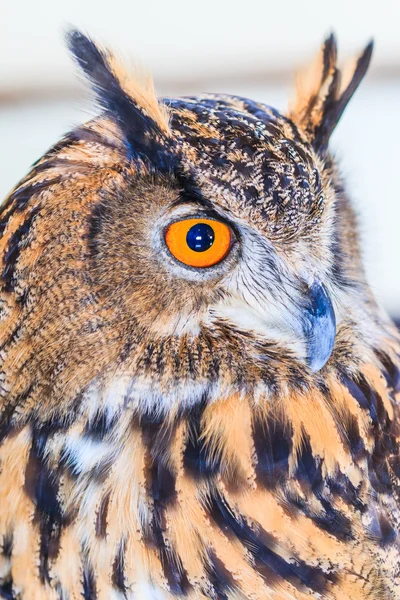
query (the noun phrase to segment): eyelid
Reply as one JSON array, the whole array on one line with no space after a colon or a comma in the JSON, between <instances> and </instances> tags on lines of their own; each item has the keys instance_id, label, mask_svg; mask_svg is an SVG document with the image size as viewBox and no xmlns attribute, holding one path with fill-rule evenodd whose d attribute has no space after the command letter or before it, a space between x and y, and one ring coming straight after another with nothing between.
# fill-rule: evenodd
<instances>
[{"instance_id":1,"label":"eyelid","mask_svg":"<svg viewBox=\"0 0 400 600\"><path fill-rule=\"evenodd\" d=\"M182 213L172 218L172 219L167 226L166 229L175 222L187 220L192 219L204 220L208 220L220 222L233 229L234 226L224 217L213 211L198 211L194 212L188 211L189 212Z\"/></svg>"}]
</instances>

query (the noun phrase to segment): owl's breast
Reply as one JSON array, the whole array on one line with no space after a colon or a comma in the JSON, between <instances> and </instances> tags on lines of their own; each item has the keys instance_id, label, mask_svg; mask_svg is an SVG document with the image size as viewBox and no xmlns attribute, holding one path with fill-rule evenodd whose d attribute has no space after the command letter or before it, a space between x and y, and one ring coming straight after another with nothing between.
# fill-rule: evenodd
<instances>
[{"instance_id":1,"label":"owl's breast","mask_svg":"<svg viewBox=\"0 0 400 600\"><path fill-rule=\"evenodd\" d=\"M396 533L400 519L391 480L382 473L390 467L380 446L380 459L368 457L367 408L360 404L360 389L331 379L330 387L342 409L352 415L353 444L357 419L359 440L366 450L357 454L347 445L327 403L327 396L315 390L307 395L291 395L276 406L236 394L163 417L155 412L141 413L126 405L111 413L104 409L77 419L73 425L55 430L33 424L7 437L0 448L1 471L0 478L1 501L0 532L4 539L1 573L3 590L16 589L24 600L43 598L145 598L286 599L292 598L365 599L400 598L395 582L400 557ZM371 393L381 398L381 410L389 409L388 390L377 373L370 369L368 383Z\"/></svg>"}]
</instances>

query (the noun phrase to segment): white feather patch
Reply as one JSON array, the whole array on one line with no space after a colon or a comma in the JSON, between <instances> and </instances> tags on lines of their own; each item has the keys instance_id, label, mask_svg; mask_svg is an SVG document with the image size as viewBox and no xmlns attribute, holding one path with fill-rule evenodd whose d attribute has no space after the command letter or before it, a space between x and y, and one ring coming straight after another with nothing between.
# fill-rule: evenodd
<instances>
[{"instance_id":1,"label":"white feather patch","mask_svg":"<svg viewBox=\"0 0 400 600\"><path fill-rule=\"evenodd\" d=\"M147 581L142 581L137 583L134 589L134 593L132 597L137 598L141 600L164 600L168 597L165 593Z\"/></svg>"},{"instance_id":2,"label":"white feather patch","mask_svg":"<svg viewBox=\"0 0 400 600\"><path fill-rule=\"evenodd\" d=\"M111 455L115 449L112 445L106 442L94 440L84 437L79 433L75 431L71 431L67 436L64 448L65 455L67 456L67 461L80 472L86 472L94 468L105 459L111 456Z\"/></svg>"}]
</instances>

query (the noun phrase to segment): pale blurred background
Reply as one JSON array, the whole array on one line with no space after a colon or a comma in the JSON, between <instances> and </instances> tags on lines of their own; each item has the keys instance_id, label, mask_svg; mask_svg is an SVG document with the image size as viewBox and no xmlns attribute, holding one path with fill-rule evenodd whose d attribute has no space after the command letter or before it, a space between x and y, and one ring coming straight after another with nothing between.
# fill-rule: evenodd
<instances>
[{"instance_id":1,"label":"pale blurred background","mask_svg":"<svg viewBox=\"0 0 400 600\"><path fill-rule=\"evenodd\" d=\"M400 175L399 151L400 127L400 2L392 0L337 0L334 4L317 0L273 2L269 0L157 0L69 0L65 3L54 0L1 0L2 25L0 41L0 197L4 197L38 157L63 134L94 113L84 88L76 78L74 67L65 50L63 34L71 25L81 28L100 41L118 49L124 56L133 57L152 71L160 94L175 95L206 91L235 93L257 99L284 110L291 92L293 70L311 57L324 37L333 30L338 34L341 57L347 58L360 50L370 38L374 37L376 44L372 67L366 79L350 104L332 140L332 145L342 159L343 167L360 218L364 252L369 279L377 295L392 315L400 319L400 196L398 180Z\"/></svg>"}]
</instances>

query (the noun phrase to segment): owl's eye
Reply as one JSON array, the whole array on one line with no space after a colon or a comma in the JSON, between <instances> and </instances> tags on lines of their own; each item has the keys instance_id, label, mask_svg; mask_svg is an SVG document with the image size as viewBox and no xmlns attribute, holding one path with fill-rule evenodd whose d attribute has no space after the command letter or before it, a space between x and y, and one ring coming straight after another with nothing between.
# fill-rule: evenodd
<instances>
[{"instance_id":1,"label":"owl's eye","mask_svg":"<svg viewBox=\"0 0 400 600\"><path fill-rule=\"evenodd\" d=\"M194 218L182 220L171 224L166 231L165 240L167 246L172 255L179 261L189 266L201 268L210 267L218 263L226 257L232 245L232 233L229 227L225 224L221 222L209 219Z\"/></svg>"}]
</instances>

